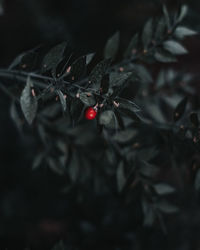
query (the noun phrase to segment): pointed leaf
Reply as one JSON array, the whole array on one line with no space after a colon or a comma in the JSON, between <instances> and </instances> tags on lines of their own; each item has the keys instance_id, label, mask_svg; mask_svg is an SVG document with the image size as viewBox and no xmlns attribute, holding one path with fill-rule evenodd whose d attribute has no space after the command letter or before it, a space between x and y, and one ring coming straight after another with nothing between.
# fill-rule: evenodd
<instances>
[{"instance_id":1,"label":"pointed leaf","mask_svg":"<svg viewBox=\"0 0 200 250\"><path fill-rule=\"evenodd\" d=\"M165 41L163 44L164 48L165 49L171 53L175 55L183 55L188 53L188 51L179 43L173 40L167 40L169 41Z\"/></svg>"},{"instance_id":2,"label":"pointed leaf","mask_svg":"<svg viewBox=\"0 0 200 250\"><path fill-rule=\"evenodd\" d=\"M57 93L59 96L60 101L64 112L65 112L67 107L66 103L66 99L64 95L61 90L57 90Z\"/></svg>"},{"instance_id":3,"label":"pointed leaf","mask_svg":"<svg viewBox=\"0 0 200 250\"><path fill-rule=\"evenodd\" d=\"M153 32L153 20L151 19L149 19L146 23L143 30L142 37L142 41L145 49L147 49L147 48L152 40Z\"/></svg>"},{"instance_id":4,"label":"pointed leaf","mask_svg":"<svg viewBox=\"0 0 200 250\"><path fill-rule=\"evenodd\" d=\"M177 38L182 39L186 36L192 36L197 34L197 32L186 27L180 26L176 28L175 33L174 33Z\"/></svg>"},{"instance_id":5,"label":"pointed leaf","mask_svg":"<svg viewBox=\"0 0 200 250\"><path fill-rule=\"evenodd\" d=\"M183 98L178 104L174 112L174 120L175 122L179 120L181 118L185 111L187 103L187 98Z\"/></svg>"},{"instance_id":6,"label":"pointed leaf","mask_svg":"<svg viewBox=\"0 0 200 250\"><path fill-rule=\"evenodd\" d=\"M109 38L106 44L104 52L104 56L107 60L109 58L113 58L115 57L117 53L119 48L120 34L119 32L116 32L113 36Z\"/></svg>"},{"instance_id":7,"label":"pointed leaf","mask_svg":"<svg viewBox=\"0 0 200 250\"><path fill-rule=\"evenodd\" d=\"M175 192L175 188L167 184L163 183L158 183L160 184L154 184L153 186L155 190L158 195L167 195Z\"/></svg>"},{"instance_id":8,"label":"pointed leaf","mask_svg":"<svg viewBox=\"0 0 200 250\"><path fill-rule=\"evenodd\" d=\"M34 96L32 96L31 89L31 88L33 85L32 81L30 77L28 77L26 85L23 91L22 92L20 99L21 108L26 119L29 124L33 124L32 123L35 118L37 111L38 104L37 102L37 98Z\"/></svg>"},{"instance_id":9,"label":"pointed leaf","mask_svg":"<svg viewBox=\"0 0 200 250\"><path fill-rule=\"evenodd\" d=\"M124 58L129 57L131 57L135 52L136 54L138 42L139 37L138 34L135 34L131 40L125 52L124 53Z\"/></svg>"}]
</instances>

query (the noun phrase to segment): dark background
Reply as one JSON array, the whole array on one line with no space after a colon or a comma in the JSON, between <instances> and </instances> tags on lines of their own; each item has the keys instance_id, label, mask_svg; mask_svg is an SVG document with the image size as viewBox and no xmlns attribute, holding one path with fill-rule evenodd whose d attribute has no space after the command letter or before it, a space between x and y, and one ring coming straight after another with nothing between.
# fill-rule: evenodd
<instances>
[{"instance_id":1,"label":"dark background","mask_svg":"<svg viewBox=\"0 0 200 250\"><path fill-rule=\"evenodd\" d=\"M165 2L169 9L176 9L185 1L190 7L188 22L193 29L200 30L200 4L198 0L183 1L167 0L169 1L143 0L58 0L6 0L2 3L3 9L0 18L0 67L6 67L17 55L38 45L44 45L55 44L64 40L68 41L69 45L76 54L83 54L87 52L97 52L97 56L101 54L106 39L116 31L120 30L122 36L121 49L125 48L132 35L136 30L140 30L148 17L161 14L161 3ZM62 186L63 180L43 171L35 173L31 171L29 155L34 145L32 139L27 136L20 136L12 122L9 115L9 99L0 91L0 152L1 156L0 167L0 247L7 246L10 250L19 245L21 250L32 245L36 249L47 249L62 236L66 238L69 233L68 225L71 215L76 215L76 221L79 219L80 208L67 204L67 196L59 194L56 190L58 186ZM177 232L177 237L170 233L167 239L157 230L149 232L138 233L140 237L145 237L144 249L168 249L172 250L187 244L195 244L200 229L199 222L195 220L194 213L191 219L183 218L182 225L177 221L171 229ZM190 52L189 56L184 56L176 67L187 72L198 73L200 64L199 57L200 46L199 37L186 39L186 45ZM90 212L100 213L99 202L94 200ZM76 241L80 240L77 232L70 231L70 237ZM186 208L194 205L191 199L190 204L186 204ZM117 208L109 208L110 214ZM190 237L189 243L183 240ZM131 218L126 218L123 223L125 223ZM191 226L194 233L190 235ZM185 222L185 230L181 227ZM104 233L99 231L99 235Z\"/></svg>"}]
</instances>

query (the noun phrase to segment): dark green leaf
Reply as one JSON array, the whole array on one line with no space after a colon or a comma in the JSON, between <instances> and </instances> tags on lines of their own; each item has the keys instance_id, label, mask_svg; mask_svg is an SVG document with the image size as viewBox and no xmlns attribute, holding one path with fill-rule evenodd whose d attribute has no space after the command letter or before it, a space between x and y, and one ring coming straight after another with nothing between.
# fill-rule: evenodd
<instances>
[{"instance_id":1,"label":"dark green leaf","mask_svg":"<svg viewBox=\"0 0 200 250\"><path fill-rule=\"evenodd\" d=\"M183 98L178 104L175 110L174 111L174 120L175 122L179 120L181 118L185 111L187 103L187 98Z\"/></svg>"},{"instance_id":2,"label":"dark green leaf","mask_svg":"<svg viewBox=\"0 0 200 250\"><path fill-rule=\"evenodd\" d=\"M43 72L47 71L52 70L53 76L57 75L56 74L56 68L61 61L62 61L64 52L66 48L66 42L64 42L62 43L57 45L50 50L45 56L42 63L42 68Z\"/></svg>"},{"instance_id":3,"label":"dark green leaf","mask_svg":"<svg viewBox=\"0 0 200 250\"><path fill-rule=\"evenodd\" d=\"M116 118L115 113L111 110L105 110L107 111L103 111L100 115L99 122L100 124L105 126L109 128L116 128Z\"/></svg>"},{"instance_id":4,"label":"dark green leaf","mask_svg":"<svg viewBox=\"0 0 200 250\"><path fill-rule=\"evenodd\" d=\"M171 186L167 184L163 183L158 183L160 184L154 184L153 186L155 190L158 195L167 195L175 192L175 189Z\"/></svg>"},{"instance_id":5,"label":"dark green leaf","mask_svg":"<svg viewBox=\"0 0 200 250\"><path fill-rule=\"evenodd\" d=\"M106 94L107 93L109 89L109 85L110 79L109 74L107 74L104 76L103 77L101 81L101 88L100 86L101 92L102 94Z\"/></svg>"},{"instance_id":6,"label":"dark green leaf","mask_svg":"<svg viewBox=\"0 0 200 250\"><path fill-rule=\"evenodd\" d=\"M179 210L180 209L176 206L168 202L169 201L161 200L163 201L159 201L155 204L156 208L160 210L161 212L169 214L178 212Z\"/></svg>"},{"instance_id":7,"label":"dark green leaf","mask_svg":"<svg viewBox=\"0 0 200 250\"><path fill-rule=\"evenodd\" d=\"M86 56L86 65L90 64L90 63L94 57L95 53L91 53L87 55Z\"/></svg>"},{"instance_id":8,"label":"dark green leaf","mask_svg":"<svg viewBox=\"0 0 200 250\"><path fill-rule=\"evenodd\" d=\"M151 203L150 205L144 197L142 200L142 207L144 215L144 223L143 221L144 226L152 226L155 219L155 215L152 205L151 207Z\"/></svg>"},{"instance_id":9,"label":"dark green leaf","mask_svg":"<svg viewBox=\"0 0 200 250\"><path fill-rule=\"evenodd\" d=\"M140 166L139 170L140 174L141 174L146 177L154 177L156 173L157 174L158 173L158 169L157 167L153 165L148 163L149 162L143 161L140 164Z\"/></svg>"},{"instance_id":10,"label":"dark green leaf","mask_svg":"<svg viewBox=\"0 0 200 250\"><path fill-rule=\"evenodd\" d=\"M134 68L138 76L143 83L151 83L153 80L151 75L147 69L142 65L134 65Z\"/></svg>"},{"instance_id":11,"label":"dark green leaf","mask_svg":"<svg viewBox=\"0 0 200 250\"><path fill-rule=\"evenodd\" d=\"M188 12L188 7L185 5L184 4L181 8L179 16L177 20L177 22L180 22L184 19Z\"/></svg>"},{"instance_id":12,"label":"dark green leaf","mask_svg":"<svg viewBox=\"0 0 200 250\"><path fill-rule=\"evenodd\" d=\"M191 113L190 115L190 119L191 123L195 126L194 127L198 128L199 126L199 121L198 114L196 113Z\"/></svg>"},{"instance_id":13,"label":"dark green leaf","mask_svg":"<svg viewBox=\"0 0 200 250\"><path fill-rule=\"evenodd\" d=\"M126 183L126 178L124 172L124 163L122 162L120 162L118 166L116 174L117 180L118 191L121 192L123 189Z\"/></svg>"},{"instance_id":14,"label":"dark green leaf","mask_svg":"<svg viewBox=\"0 0 200 250\"><path fill-rule=\"evenodd\" d=\"M58 162L55 158L49 157L48 156L47 161L48 165L50 169L54 172L59 175L63 175L64 173L64 169L61 165L59 161Z\"/></svg>"},{"instance_id":15,"label":"dark green leaf","mask_svg":"<svg viewBox=\"0 0 200 250\"><path fill-rule=\"evenodd\" d=\"M57 93L59 96L60 101L64 112L65 112L67 107L66 103L66 99L63 94L61 90L57 90Z\"/></svg>"},{"instance_id":16,"label":"dark green leaf","mask_svg":"<svg viewBox=\"0 0 200 250\"><path fill-rule=\"evenodd\" d=\"M44 154L43 153L39 153L41 154L36 155L33 162L32 166L32 170L34 170L38 169L41 165L44 158Z\"/></svg>"},{"instance_id":17,"label":"dark green leaf","mask_svg":"<svg viewBox=\"0 0 200 250\"><path fill-rule=\"evenodd\" d=\"M110 59L106 59L97 64L90 74L89 78L89 82L92 84L93 88L99 89L100 87L101 81L103 77L106 73L111 62L111 60Z\"/></svg>"},{"instance_id":18,"label":"dark green leaf","mask_svg":"<svg viewBox=\"0 0 200 250\"><path fill-rule=\"evenodd\" d=\"M112 87L115 86L119 86L123 85L123 83L133 74L130 72L120 73L116 72L112 72L110 75L110 83Z\"/></svg>"},{"instance_id":19,"label":"dark green leaf","mask_svg":"<svg viewBox=\"0 0 200 250\"><path fill-rule=\"evenodd\" d=\"M155 35L154 36L156 41L158 40L162 40L166 32L166 21L164 17L162 17L158 20L155 32Z\"/></svg>"},{"instance_id":20,"label":"dark green leaf","mask_svg":"<svg viewBox=\"0 0 200 250\"><path fill-rule=\"evenodd\" d=\"M130 141L137 135L137 131L133 129L125 129L127 130L119 131L115 134L113 138L116 142L124 144L122 143L128 143Z\"/></svg>"},{"instance_id":21,"label":"dark green leaf","mask_svg":"<svg viewBox=\"0 0 200 250\"><path fill-rule=\"evenodd\" d=\"M183 55L188 53L188 51L179 43L173 40L170 40L166 41L163 43L164 49L175 55Z\"/></svg>"},{"instance_id":22,"label":"dark green leaf","mask_svg":"<svg viewBox=\"0 0 200 250\"><path fill-rule=\"evenodd\" d=\"M175 33L174 33L177 38L182 39L186 36L192 36L197 34L197 32L186 27L180 26L178 26L175 31Z\"/></svg>"},{"instance_id":23,"label":"dark green leaf","mask_svg":"<svg viewBox=\"0 0 200 250\"><path fill-rule=\"evenodd\" d=\"M163 5L163 11L166 24L168 28L169 30L171 26L170 23L170 19L168 11L165 5Z\"/></svg>"},{"instance_id":24,"label":"dark green leaf","mask_svg":"<svg viewBox=\"0 0 200 250\"><path fill-rule=\"evenodd\" d=\"M176 62L177 61L176 57L175 57L169 53L165 51L156 51L154 55L155 59L159 62L165 63L169 63Z\"/></svg>"},{"instance_id":25,"label":"dark green leaf","mask_svg":"<svg viewBox=\"0 0 200 250\"><path fill-rule=\"evenodd\" d=\"M153 32L153 20L151 19L149 19L146 23L143 30L142 35L142 41L145 49L147 49L152 40Z\"/></svg>"},{"instance_id":26,"label":"dark green leaf","mask_svg":"<svg viewBox=\"0 0 200 250\"><path fill-rule=\"evenodd\" d=\"M130 57L137 52L138 38L139 38L138 34L135 34L131 40L124 54L124 58L129 57Z\"/></svg>"},{"instance_id":27,"label":"dark green leaf","mask_svg":"<svg viewBox=\"0 0 200 250\"><path fill-rule=\"evenodd\" d=\"M74 98L71 102L70 109L70 113L72 118L74 122L78 122L80 119L83 112L84 105L80 99L78 98Z\"/></svg>"},{"instance_id":28,"label":"dark green leaf","mask_svg":"<svg viewBox=\"0 0 200 250\"><path fill-rule=\"evenodd\" d=\"M12 119L15 123L17 127L19 130L20 132L22 128L22 120L21 120L18 112L17 109L15 102L12 102L11 105L10 110L10 114Z\"/></svg>"},{"instance_id":29,"label":"dark green leaf","mask_svg":"<svg viewBox=\"0 0 200 250\"><path fill-rule=\"evenodd\" d=\"M120 33L118 32L116 32L113 36L109 38L106 44L104 52L104 56L106 59L110 58L114 58L116 55L118 51L119 47L120 37Z\"/></svg>"},{"instance_id":30,"label":"dark green leaf","mask_svg":"<svg viewBox=\"0 0 200 250\"><path fill-rule=\"evenodd\" d=\"M72 79L76 80L80 78L85 74L86 70L86 58L87 57L83 56L79 58L72 64L70 72L70 75L74 78Z\"/></svg>"},{"instance_id":31,"label":"dark green leaf","mask_svg":"<svg viewBox=\"0 0 200 250\"><path fill-rule=\"evenodd\" d=\"M37 111L38 104L37 102L37 98L34 96L32 96L31 89L31 88L33 85L32 81L30 77L28 77L26 85L23 91L22 92L20 99L21 108L26 119L29 124L33 124L32 123L35 118Z\"/></svg>"},{"instance_id":32,"label":"dark green leaf","mask_svg":"<svg viewBox=\"0 0 200 250\"><path fill-rule=\"evenodd\" d=\"M84 104L88 106L92 106L96 104L96 100L95 98L91 93L87 92L80 92L80 99Z\"/></svg>"}]
</instances>

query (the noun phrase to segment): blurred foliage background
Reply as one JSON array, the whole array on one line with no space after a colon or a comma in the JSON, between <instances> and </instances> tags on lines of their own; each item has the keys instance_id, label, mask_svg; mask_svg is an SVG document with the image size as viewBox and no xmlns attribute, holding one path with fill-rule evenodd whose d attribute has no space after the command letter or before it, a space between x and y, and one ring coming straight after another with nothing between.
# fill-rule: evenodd
<instances>
[{"instance_id":1,"label":"blurred foliage background","mask_svg":"<svg viewBox=\"0 0 200 250\"><path fill-rule=\"evenodd\" d=\"M0 45L0 66L5 68L17 54L40 45L53 44L66 40L77 55L90 52L95 52L100 55L107 38L118 29L122 35L122 41L121 48L125 48L131 37L136 31L141 29L147 19L151 16L160 15L163 2L170 9L177 9L183 2L190 6L190 10L187 22L193 29L200 31L200 2L196 0L189 0L185 1L177 0L83 0L5 0L0 2L0 30L1 34ZM31 245L36 249L48 249L60 238L67 238L69 234L73 242L81 241L83 236L76 228L68 230L68 222L73 218L75 224L80 222L82 209L73 203L73 197L68 197L58 191L58 186L62 187L66 180L45 171L37 172L32 172L28 153L36 146L31 138L19 135L9 116L8 107L9 99L1 92L0 105L0 152L1 156L0 179L0 248L5 246L12 250L14 245L24 249ZM130 239L133 249L168 249L172 250L183 249L196 249L200 247L198 236L200 229L200 218L197 212L199 208L195 195L188 191L182 195L190 198L185 204L185 210L178 218L172 217L168 226L168 235L163 235L159 227L152 230L140 228L141 214L138 207L138 224L134 225L137 232L136 236L130 235ZM128 230L130 218L126 216L129 208L123 210L114 198L109 197L110 202L103 207L101 201L92 196L86 207L88 215L95 220L102 215L104 210L118 220L109 231L105 232L102 227L90 240L97 243L98 249L110 249L109 245L116 244L116 250L118 245L123 246L123 240L120 236L124 230ZM186 39L186 45L190 53L182 58L176 69L187 70L188 73L199 73L199 57L200 45L198 37ZM83 222L82 226L87 234L90 230L90 226ZM78 194L76 189L73 194ZM71 199L72 203L68 204Z\"/></svg>"}]
</instances>

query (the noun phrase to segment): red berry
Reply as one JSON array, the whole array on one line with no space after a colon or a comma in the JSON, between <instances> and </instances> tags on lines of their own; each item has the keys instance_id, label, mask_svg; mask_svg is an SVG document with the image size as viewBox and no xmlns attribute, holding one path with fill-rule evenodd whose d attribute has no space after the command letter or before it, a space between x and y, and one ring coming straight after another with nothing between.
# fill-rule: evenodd
<instances>
[{"instance_id":1,"label":"red berry","mask_svg":"<svg viewBox=\"0 0 200 250\"><path fill-rule=\"evenodd\" d=\"M94 108L90 107L86 109L85 112L85 117L87 120L91 120L95 119L95 118L97 114L97 112Z\"/></svg>"}]
</instances>

